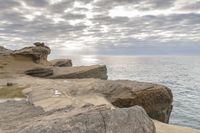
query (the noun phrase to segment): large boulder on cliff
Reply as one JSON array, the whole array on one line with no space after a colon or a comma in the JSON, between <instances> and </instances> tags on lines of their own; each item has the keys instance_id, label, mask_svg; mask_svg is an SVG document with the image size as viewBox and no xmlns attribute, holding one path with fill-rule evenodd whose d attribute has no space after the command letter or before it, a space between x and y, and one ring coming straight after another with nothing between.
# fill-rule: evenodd
<instances>
[{"instance_id":1,"label":"large boulder on cliff","mask_svg":"<svg viewBox=\"0 0 200 133\"><path fill-rule=\"evenodd\" d=\"M105 65L95 65L91 66L87 66L69 67L56 67L46 68L39 67L41 68L35 68L28 70L25 71L25 74L30 75L36 77L41 77L55 79L75 79L90 78L107 79L107 69ZM41 71L41 75L40 73Z\"/></svg>"},{"instance_id":2,"label":"large boulder on cliff","mask_svg":"<svg viewBox=\"0 0 200 133\"><path fill-rule=\"evenodd\" d=\"M143 109L142 108L137 106L129 108L119 109L120 108L114 109L112 109L105 106L96 106L98 107L87 108L75 109L71 111L61 112L57 112L57 113L34 120L31 124L26 127L18 132L21 133L38 133L42 132L49 133L105 133L156 133L154 124Z\"/></svg>"},{"instance_id":3,"label":"large boulder on cliff","mask_svg":"<svg viewBox=\"0 0 200 133\"><path fill-rule=\"evenodd\" d=\"M126 108L138 105L143 107L151 118L167 123L169 119L172 108L172 103L173 99L172 94L170 89L164 86L155 84L140 82L124 80L117 80L113 81L109 80L89 79L52 80L49 79L35 79L34 82L31 79L31 84L29 89L24 90L24 93L29 97L29 101L36 106L41 106L44 110L48 111L61 108L68 106L80 107L89 104L95 105L106 104L110 106L121 108Z\"/></svg>"},{"instance_id":4,"label":"large boulder on cliff","mask_svg":"<svg viewBox=\"0 0 200 133\"><path fill-rule=\"evenodd\" d=\"M67 67L63 68L65 67L59 68L57 67L53 68L54 74L49 78L56 79L72 79L79 78L77 79L86 78L95 78L106 79L108 78L107 73L107 69L105 65L94 65L90 66L83 66L71 67Z\"/></svg>"},{"instance_id":5,"label":"large boulder on cliff","mask_svg":"<svg viewBox=\"0 0 200 133\"><path fill-rule=\"evenodd\" d=\"M101 114L105 115L106 114L100 110L106 109L108 110L106 113L110 111L112 114L108 116L115 116L115 119L112 119L112 122L110 127L107 123L110 123L106 117L105 119L106 130L108 126L110 130L112 124L118 124L117 131L113 130L117 133L121 132L122 133L126 133L127 129L130 130L137 126L139 129L131 132L137 133L140 129L145 128L144 130L149 132L154 131L154 126L155 124L156 133L200 133L200 130L190 128L186 127L182 127L174 125L165 124L154 120L154 125L148 120L145 113L143 117L142 115L143 113L135 111L145 111L139 107L132 107L131 109L127 108L124 109L122 108L115 111L111 110L105 106L99 106L98 108L93 106L83 107L79 109L80 111L75 110L70 106L60 110L56 110L51 112L43 112L42 108L36 107L30 104L25 101L9 101L4 103L0 103L0 108L2 108L0 111L0 133L7 133L26 132L31 133L38 132L42 129L45 129L42 131L55 131L56 133L66 127L64 124L62 127L58 126L58 128L50 128L58 125L56 121L60 119L64 114L64 119L66 119L65 123L68 119L71 123L73 119L69 120L70 118L81 118L82 122L85 119L86 123L84 131L86 127L91 127L94 123L98 122L98 123L102 122L103 118L95 121L90 124L90 120L94 119L89 117L85 118L84 111L89 114L91 111L91 117L93 112L97 111L101 111L96 115L101 115ZM66 118L70 112L72 117ZM56 122L53 125L49 120ZM130 119L125 116L127 115L132 117ZM78 115L76 116L77 113L81 113L81 116ZM37 125L44 125L44 127L40 127ZM77 111L75 115L71 114L76 111ZM51 123L51 127L46 125ZM105 130L109 133L113 131L111 131ZM101 128L105 129L101 124ZM53 116L56 118L52 120ZM61 122L58 124L60 125L63 123ZM75 125L79 125L76 122ZM138 125L137 123L142 123ZM96 128L100 129L97 126ZM136 120L134 123L134 119ZM118 123L115 121L119 121ZM127 118L126 120L123 119ZM120 121L124 120L123 122ZM117 119L120 118L120 120ZM85 115L88 116L90 115Z\"/></svg>"},{"instance_id":6,"label":"large boulder on cliff","mask_svg":"<svg viewBox=\"0 0 200 133\"><path fill-rule=\"evenodd\" d=\"M72 60L68 59L57 59L50 61L54 67L72 67Z\"/></svg>"},{"instance_id":7,"label":"large boulder on cliff","mask_svg":"<svg viewBox=\"0 0 200 133\"><path fill-rule=\"evenodd\" d=\"M104 105L98 106L85 106L78 108L74 108L70 106L59 110L55 110L50 112L44 112L41 108L33 106L33 105L28 103L24 101L10 101L5 103L0 103L0 108L3 108L5 110L0 110L0 128L2 131L2 133L105 133L103 132L112 133L134 133L132 132L139 133L155 133L155 127L153 122L148 116L144 110L140 107L136 106L130 108L126 108L120 109L121 108L113 109L108 106Z\"/></svg>"},{"instance_id":8,"label":"large boulder on cliff","mask_svg":"<svg viewBox=\"0 0 200 133\"><path fill-rule=\"evenodd\" d=\"M172 109L172 105L173 99L172 93L170 89L162 85L133 81L128 80L102 81L100 80L92 85L95 86L89 91L91 92L103 94L106 99L111 102L111 104L117 107L122 108L133 107L131 106L137 105L142 106L146 111L151 118L158 120L162 122L168 123Z\"/></svg>"},{"instance_id":9,"label":"large boulder on cliff","mask_svg":"<svg viewBox=\"0 0 200 133\"><path fill-rule=\"evenodd\" d=\"M47 61L47 57L50 53L51 51L49 47L45 46L45 44L43 43L37 42L33 44L36 46L32 47L26 47L19 50L16 50L12 52L12 55L15 56L22 56L31 57L34 62L36 63L40 63L44 61L46 62Z\"/></svg>"}]
</instances>

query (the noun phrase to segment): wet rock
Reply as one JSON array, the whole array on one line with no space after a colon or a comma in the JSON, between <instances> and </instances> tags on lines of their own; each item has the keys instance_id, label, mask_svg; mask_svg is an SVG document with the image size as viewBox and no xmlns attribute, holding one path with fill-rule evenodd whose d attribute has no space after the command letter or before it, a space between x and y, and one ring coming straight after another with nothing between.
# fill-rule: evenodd
<instances>
[{"instance_id":1,"label":"wet rock","mask_svg":"<svg viewBox=\"0 0 200 133\"><path fill-rule=\"evenodd\" d=\"M53 70L50 68L35 68L25 71L25 74L28 75L35 77L47 77L53 75Z\"/></svg>"},{"instance_id":2,"label":"wet rock","mask_svg":"<svg viewBox=\"0 0 200 133\"><path fill-rule=\"evenodd\" d=\"M72 67L72 60L68 59L57 59L50 61L54 67Z\"/></svg>"}]
</instances>

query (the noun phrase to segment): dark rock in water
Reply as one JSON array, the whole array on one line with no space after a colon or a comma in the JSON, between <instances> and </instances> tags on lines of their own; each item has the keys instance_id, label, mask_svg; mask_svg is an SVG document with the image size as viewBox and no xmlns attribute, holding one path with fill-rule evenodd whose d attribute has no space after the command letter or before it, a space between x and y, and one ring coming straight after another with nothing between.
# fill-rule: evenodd
<instances>
[{"instance_id":1,"label":"dark rock in water","mask_svg":"<svg viewBox=\"0 0 200 133\"><path fill-rule=\"evenodd\" d=\"M71 67L64 67L60 68L58 67L53 68L54 72L54 74L49 78L56 79L75 79L88 78L92 78L107 79L107 69L105 65L94 65L92 66L87 66Z\"/></svg>"},{"instance_id":2,"label":"dark rock in water","mask_svg":"<svg viewBox=\"0 0 200 133\"><path fill-rule=\"evenodd\" d=\"M77 109L67 112L56 113L51 115L42 117L33 121L23 129L18 131L20 133L39 133L43 132L48 133L155 133L155 127L153 122L148 116L144 110L141 107L137 106L129 108L119 109L121 108L113 109L108 108L105 106L99 106L101 107L96 106L96 107L89 108L85 108Z\"/></svg>"},{"instance_id":3,"label":"dark rock in water","mask_svg":"<svg viewBox=\"0 0 200 133\"><path fill-rule=\"evenodd\" d=\"M35 77L45 77L53 75L53 70L50 68L36 68L29 70L25 71L25 74Z\"/></svg>"},{"instance_id":4,"label":"dark rock in water","mask_svg":"<svg viewBox=\"0 0 200 133\"><path fill-rule=\"evenodd\" d=\"M72 67L72 60L68 59L58 59L50 61L54 67Z\"/></svg>"},{"instance_id":5,"label":"dark rock in water","mask_svg":"<svg viewBox=\"0 0 200 133\"><path fill-rule=\"evenodd\" d=\"M50 53L51 52L50 48L46 46L42 43L38 43L34 44L36 46L34 47L26 47L22 49L13 51L12 54L12 55L16 56L20 55L23 56L27 56L32 58L34 62L39 63L41 63L43 61L47 61L47 57Z\"/></svg>"}]
</instances>

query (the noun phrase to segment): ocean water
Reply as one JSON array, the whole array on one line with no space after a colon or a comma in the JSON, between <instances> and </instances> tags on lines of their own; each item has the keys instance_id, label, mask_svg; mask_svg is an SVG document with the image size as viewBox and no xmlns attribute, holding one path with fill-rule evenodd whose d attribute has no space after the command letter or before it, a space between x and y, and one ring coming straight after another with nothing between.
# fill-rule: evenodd
<instances>
[{"instance_id":1,"label":"ocean water","mask_svg":"<svg viewBox=\"0 0 200 133\"><path fill-rule=\"evenodd\" d=\"M157 83L162 84L167 86L171 89L173 93L174 99L173 105L174 105L173 111L170 118L170 123L178 125L186 126L195 128L200 129L200 57L196 56L104 56L89 55L85 56L69 56L64 58L71 58L74 65L86 65L99 64L103 64L107 65L109 79L125 79L141 81Z\"/></svg>"}]
</instances>

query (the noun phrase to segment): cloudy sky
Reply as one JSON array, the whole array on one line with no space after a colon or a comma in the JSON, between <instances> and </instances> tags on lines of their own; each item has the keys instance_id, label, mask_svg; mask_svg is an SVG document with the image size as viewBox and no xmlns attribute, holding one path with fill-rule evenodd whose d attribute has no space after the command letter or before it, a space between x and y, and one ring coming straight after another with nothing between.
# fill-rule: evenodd
<instances>
[{"instance_id":1,"label":"cloudy sky","mask_svg":"<svg viewBox=\"0 0 200 133\"><path fill-rule=\"evenodd\" d=\"M42 41L46 43L55 51L66 54L147 54L200 54L200 0L0 0L0 45L3 46L14 49L29 46L36 41Z\"/></svg>"}]
</instances>

